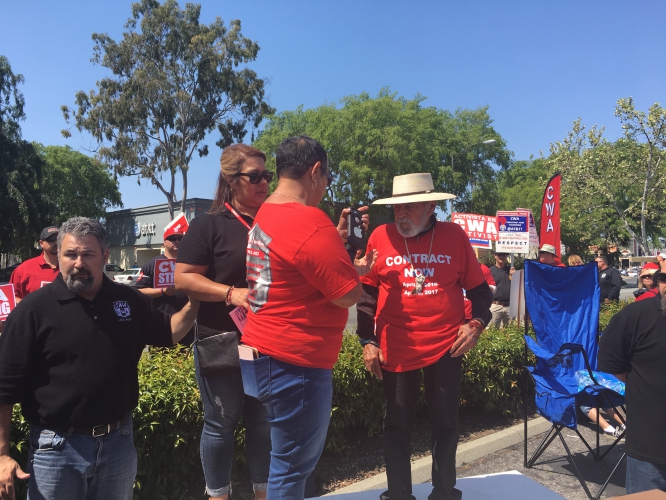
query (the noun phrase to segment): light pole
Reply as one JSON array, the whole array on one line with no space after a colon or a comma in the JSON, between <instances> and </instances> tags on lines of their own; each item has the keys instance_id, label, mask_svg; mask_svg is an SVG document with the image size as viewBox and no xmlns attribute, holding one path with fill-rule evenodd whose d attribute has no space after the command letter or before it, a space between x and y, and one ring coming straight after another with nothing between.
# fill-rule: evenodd
<instances>
[{"instance_id":1,"label":"light pole","mask_svg":"<svg viewBox=\"0 0 666 500\"><path fill-rule=\"evenodd\" d=\"M491 139L473 144L462 149L454 158L452 153L452 161L451 163L452 175L454 171L454 161L462 154L468 150L477 146L484 145L494 145L497 141L494 139ZM451 219L452 218L453 208L453 199L451 199L449 203L450 205L449 210Z\"/></svg>"}]
</instances>

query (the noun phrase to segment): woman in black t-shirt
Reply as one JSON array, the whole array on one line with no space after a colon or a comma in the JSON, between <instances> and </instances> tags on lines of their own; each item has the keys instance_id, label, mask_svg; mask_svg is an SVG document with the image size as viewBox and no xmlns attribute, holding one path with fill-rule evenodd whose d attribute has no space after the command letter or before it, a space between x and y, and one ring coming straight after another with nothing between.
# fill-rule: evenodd
<instances>
[{"instance_id":1,"label":"woman in black t-shirt","mask_svg":"<svg viewBox=\"0 0 666 500\"><path fill-rule=\"evenodd\" d=\"M247 301L246 264L247 233L259 208L266 198L273 173L266 170L264 153L257 149L243 144L228 146L223 152L217 189L213 205L209 212L193 219L179 249L175 276L176 288L201 302L198 318L199 335L203 337L238 329L229 314L237 306L250 307ZM239 419L243 415L246 428L246 452L256 500L265 499L270 463L270 431L265 407L259 401L244 394L240 369L205 377L201 375L195 348L195 365L197 379L204 407L204 425L201 438L201 457L207 492L214 499L225 499L229 496L235 432Z\"/></svg>"}]
</instances>

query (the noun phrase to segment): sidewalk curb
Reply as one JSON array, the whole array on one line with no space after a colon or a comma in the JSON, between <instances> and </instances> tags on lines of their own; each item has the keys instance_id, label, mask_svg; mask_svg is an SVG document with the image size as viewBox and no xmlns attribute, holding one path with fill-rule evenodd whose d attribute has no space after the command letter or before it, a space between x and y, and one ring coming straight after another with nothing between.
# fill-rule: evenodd
<instances>
[{"instance_id":1,"label":"sidewalk curb","mask_svg":"<svg viewBox=\"0 0 666 500\"><path fill-rule=\"evenodd\" d=\"M524 437L524 422L514 426L478 439L459 445L457 449L456 460L456 468L503 449L522 442ZM325 496L358 492L376 489L385 489L387 485L386 472L374 476L326 494ZM431 481L432 461L430 455L412 462L412 484L418 484ZM528 421L528 438L548 431L552 424L542 417L537 417Z\"/></svg>"}]
</instances>

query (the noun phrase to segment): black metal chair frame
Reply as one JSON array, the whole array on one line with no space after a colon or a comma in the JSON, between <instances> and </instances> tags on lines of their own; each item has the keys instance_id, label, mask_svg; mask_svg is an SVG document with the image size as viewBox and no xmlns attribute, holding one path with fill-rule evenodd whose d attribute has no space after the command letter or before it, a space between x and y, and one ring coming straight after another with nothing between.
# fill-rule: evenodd
<instances>
[{"instance_id":1,"label":"black metal chair frame","mask_svg":"<svg viewBox=\"0 0 666 500\"><path fill-rule=\"evenodd\" d=\"M524 399L524 468L532 468L542 454L558 436L566 452L568 461L572 467L575 475L590 500L598 500L608 485L612 477L626 456L625 452L615 465L612 471L595 496L593 496L576 464L573 456L561 432L565 426L553 423L550 429L529 459L527 447L528 435L528 414L529 382L530 378L536 384L528 368L528 347L525 341L524 353L525 388ZM600 448L600 438L599 411L600 407L607 408L611 407L615 408L603 394L596 396L596 446L594 450L576 427L574 430L596 461L601 461L613 449L624 436L625 430L602 454ZM592 381L597 384L592 371L587 354L580 344L563 344L562 349L568 346L583 354L586 368ZM525 335L528 335L528 321L525 320ZM620 418L625 425L626 423L622 415L618 412ZM602 405L605 400L607 405ZM623 404L622 409L626 411Z\"/></svg>"}]
</instances>

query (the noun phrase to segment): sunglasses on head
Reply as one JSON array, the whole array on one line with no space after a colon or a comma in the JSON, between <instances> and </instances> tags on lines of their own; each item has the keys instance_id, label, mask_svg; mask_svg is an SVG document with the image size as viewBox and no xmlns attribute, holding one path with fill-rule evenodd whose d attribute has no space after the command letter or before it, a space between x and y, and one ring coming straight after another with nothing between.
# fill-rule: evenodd
<instances>
[{"instance_id":1,"label":"sunglasses on head","mask_svg":"<svg viewBox=\"0 0 666 500\"><path fill-rule=\"evenodd\" d=\"M173 235L168 237L167 236L167 240L171 242L175 242L180 241L184 238L183 237L182 235L175 236L177 235Z\"/></svg>"},{"instance_id":2,"label":"sunglasses on head","mask_svg":"<svg viewBox=\"0 0 666 500\"><path fill-rule=\"evenodd\" d=\"M49 243L53 243L57 241L57 235L54 235L49 237L42 241L45 241Z\"/></svg>"},{"instance_id":3,"label":"sunglasses on head","mask_svg":"<svg viewBox=\"0 0 666 500\"><path fill-rule=\"evenodd\" d=\"M265 180L270 183L273 179L274 173L270 171L265 171L261 173L253 172L255 173L239 173L235 174L235 177L243 176L248 177L251 184L259 184L263 178Z\"/></svg>"}]
</instances>

